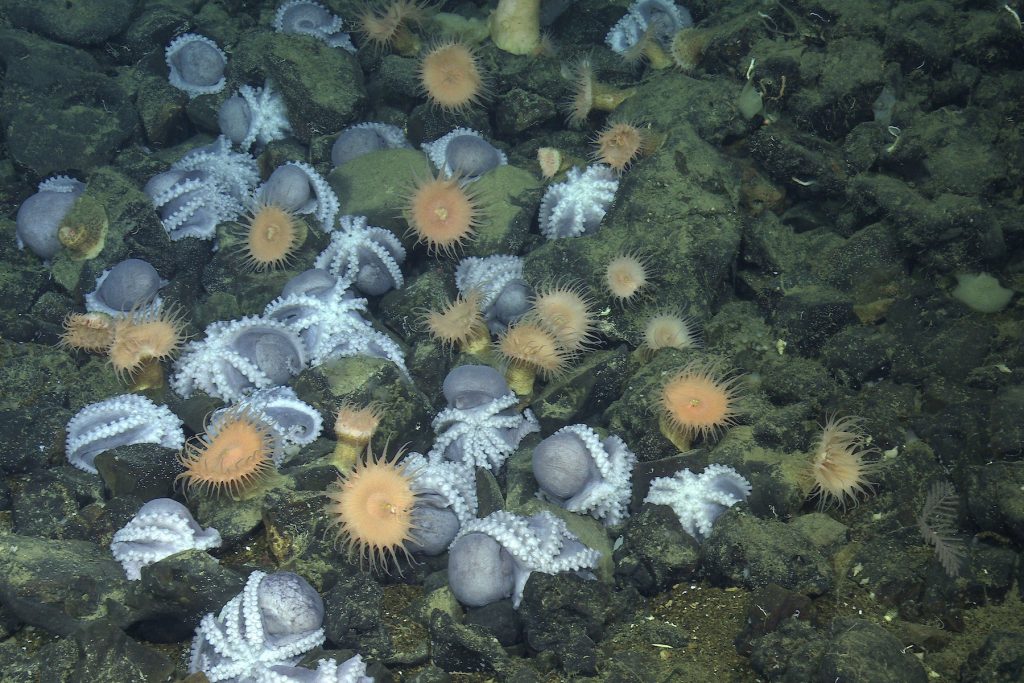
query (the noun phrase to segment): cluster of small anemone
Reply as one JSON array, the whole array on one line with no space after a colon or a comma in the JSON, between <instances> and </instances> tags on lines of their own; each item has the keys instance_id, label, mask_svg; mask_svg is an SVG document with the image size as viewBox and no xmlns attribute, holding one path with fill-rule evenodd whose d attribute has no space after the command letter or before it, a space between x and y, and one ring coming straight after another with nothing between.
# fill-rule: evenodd
<instances>
[{"instance_id":1,"label":"cluster of small anemone","mask_svg":"<svg viewBox=\"0 0 1024 683\"><path fill-rule=\"evenodd\" d=\"M112 367L122 380L134 380L137 387L160 385L163 377L159 362L174 357L185 339L184 321L176 309L163 307L153 308L147 307L124 315L114 316L99 312L71 313L65 317L59 345L63 348L106 354ZM139 381L143 375L148 375L148 381Z\"/></svg>"}]
</instances>

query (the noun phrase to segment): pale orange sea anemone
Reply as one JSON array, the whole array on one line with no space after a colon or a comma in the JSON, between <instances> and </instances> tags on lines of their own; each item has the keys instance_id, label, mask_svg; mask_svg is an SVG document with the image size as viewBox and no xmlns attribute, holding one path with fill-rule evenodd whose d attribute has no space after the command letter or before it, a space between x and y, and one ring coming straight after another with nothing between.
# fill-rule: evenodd
<instances>
[{"instance_id":1,"label":"pale orange sea anemone","mask_svg":"<svg viewBox=\"0 0 1024 683\"><path fill-rule=\"evenodd\" d=\"M511 388L519 395L528 395L532 393L535 378L538 374L547 379L561 374L568 366L570 354L559 341L557 337L537 322L535 315L528 315L512 325L501 337L498 343L498 352L507 366L506 377Z\"/></svg>"},{"instance_id":2,"label":"pale orange sea anemone","mask_svg":"<svg viewBox=\"0 0 1024 683\"><path fill-rule=\"evenodd\" d=\"M833 415L827 418L804 476L804 483L810 491L809 496L818 498L818 507L824 509L835 504L845 509L848 503L857 504L859 495L873 493L875 484L868 479L878 468L877 462L865 461L865 456L878 451L870 446L867 434L863 430L861 418L847 416L839 418Z\"/></svg>"},{"instance_id":3,"label":"pale orange sea anemone","mask_svg":"<svg viewBox=\"0 0 1024 683\"><path fill-rule=\"evenodd\" d=\"M592 304L580 285L559 284L546 286L538 290L533 300L534 320L554 336L562 347L569 352L574 353L595 342L594 329L595 320Z\"/></svg>"},{"instance_id":4,"label":"pale orange sea anemone","mask_svg":"<svg viewBox=\"0 0 1024 683\"><path fill-rule=\"evenodd\" d=\"M647 258L638 253L631 252L618 255L610 260L605 270L605 283L608 290L614 299L621 303L628 303L640 294L649 285L652 278L651 270Z\"/></svg>"},{"instance_id":5,"label":"pale orange sea anemone","mask_svg":"<svg viewBox=\"0 0 1024 683\"><path fill-rule=\"evenodd\" d=\"M254 488L274 470L273 457L276 446L276 438L268 425L246 409L234 408L220 415L213 424L209 425L204 433L191 438L177 458L185 470L174 480L184 482L185 492L218 495L225 493L234 498L240 497Z\"/></svg>"},{"instance_id":6,"label":"pale orange sea anemone","mask_svg":"<svg viewBox=\"0 0 1024 683\"><path fill-rule=\"evenodd\" d=\"M325 494L329 500L324 509L332 526L337 526L337 536L342 539L349 554L359 556L361 565L368 560L374 571L385 571L389 562L397 566L399 551L411 558L407 545L416 541L413 511L416 500L412 475L400 461L401 450L389 458L385 455L377 458L368 450L364 459L357 462L354 468L340 477Z\"/></svg>"},{"instance_id":7,"label":"pale orange sea anemone","mask_svg":"<svg viewBox=\"0 0 1024 683\"><path fill-rule=\"evenodd\" d=\"M162 308L156 309L148 309L115 319L113 325L113 336L108 352L110 362L120 377L133 376L142 369L151 361L158 361L172 357L178 350L185 339L184 322L177 309Z\"/></svg>"},{"instance_id":8,"label":"pale orange sea anemone","mask_svg":"<svg viewBox=\"0 0 1024 683\"><path fill-rule=\"evenodd\" d=\"M334 452L334 463L339 471L346 472L354 466L360 454L365 451L378 427L383 416L383 409L377 404L359 406L346 402L339 407L334 427L337 443Z\"/></svg>"},{"instance_id":9,"label":"pale orange sea anemone","mask_svg":"<svg viewBox=\"0 0 1024 683\"><path fill-rule=\"evenodd\" d=\"M569 127L582 127L592 110L612 112L623 102L635 93L635 88L622 90L609 86L598 81L588 57L584 57L573 64L563 66L563 73L571 82L572 92L563 105Z\"/></svg>"},{"instance_id":10,"label":"pale orange sea anemone","mask_svg":"<svg viewBox=\"0 0 1024 683\"><path fill-rule=\"evenodd\" d=\"M688 318L673 313L663 312L654 315L649 318L645 326L642 348L648 352L653 352L663 348L688 349L699 345L692 321Z\"/></svg>"},{"instance_id":11,"label":"pale orange sea anemone","mask_svg":"<svg viewBox=\"0 0 1024 683\"><path fill-rule=\"evenodd\" d=\"M366 45L379 50L393 48L400 54L407 56L414 56L420 50L420 39L411 29L424 21L432 5L425 0L393 0L389 2L364 4L356 20L356 29L363 37Z\"/></svg>"},{"instance_id":12,"label":"pale orange sea anemone","mask_svg":"<svg viewBox=\"0 0 1024 683\"><path fill-rule=\"evenodd\" d=\"M430 103L435 105L446 111L457 112L476 104L482 99L486 97L487 91L486 83L477 57L470 47L460 42L449 41L437 44L428 51L421 60L419 71L420 84Z\"/></svg>"},{"instance_id":13,"label":"pale orange sea anemone","mask_svg":"<svg viewBox=\"0 0 1024 683\"><path fill-rule=\"evenodd\" d=\"M668 379L662 387L660 400L662 410L661 431L682 451L689 450L695 438L710 439L726 428L734 424L738 414L738 376L723 376L716 362L696 359L689 362Z\"/></svg>"},{"instance_id":14,"label":"pale orange sea anemone","mask_svg":"<svg viewBox=\"0 0 1024 683\"><path fill-rule=\"evenodd\" d=\"M623 122L608 124L595 138L596 150L592 156L595 161L606 164L619 173L623 173L631 164L637 158L646 151L647 140L644 131L635 125Z\"/></svg>"},{"instance_id":15,"label":"pale orange sea anemone","mask_svg":"<svg viewBox=\"0 0 1024 683\"><path fill-rule=\"evenodd\" d=\"M113 340L114 330L114 320L109 314L98 312L71 313L66 316L63 322L64 331L58 344L61 348L66 348L96 352L105 351L109 348Z\"/></svg>"},{"instance_id":16,"label":"pale orange sea anemone","mask_svg":"<svg viewBox=\"0 0 1024 683\"><path fill-rule=\"evenodd\" d=\"M293 214L285 209L274 204L259 203L251 208L243 225L242 239L240 247L245 268L252 271L262 271L275 270L286 266L306 236L305 224Z\"/></svg>"},{"instance_id":17,"label":"pale orange sea anemone","mask_svg":"<svg viewBox=\"0 0 1024 683\"><path fill-rule=\"evenodd\" d=\"M442 252L451 256L462 243L471 239L480 224L481 212L478 200L474 195L461 186L456 178L446 178L438 176L417 183L406 202L405 217L418 242L425 243L431 253Z\"/></svg>"},{"instance_id":18,"label":"pale orange sea anemone","mask_svg":"<svg viewBox=\"0 0 1024 683\"><path fill-rule=\"evenodd\" d=\"M462 351L468 353L479 353L490 345L490 334L480 308L480 293L474 289L457 298L454 302L448 302L441 310L428 310L423 318L432 337L448 349L457 347Z\"/></svg>"}]
</instances>

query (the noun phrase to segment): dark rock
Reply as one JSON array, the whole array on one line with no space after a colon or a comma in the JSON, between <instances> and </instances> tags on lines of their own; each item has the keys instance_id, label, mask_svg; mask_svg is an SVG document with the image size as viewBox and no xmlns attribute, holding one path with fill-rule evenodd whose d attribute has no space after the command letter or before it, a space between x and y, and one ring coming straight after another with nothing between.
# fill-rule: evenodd
<instances>
[{"instance_id":1,"label":"dark rock","mask_svg":"<svg viewBox=\"0 0 1024 683\"><path fill-rule=\"evenodd\" d=\"M178 461L176 451L150 443L141 443L118 448L98 454L94 462L100 477L112 496L133 496L145 500L172 496L175 488L175 477L183 470Z\"/></svg>"},{"instance_id":2,"label":"dark rock","mask_svg":"<svg viewBox=\"0 0 1024 683\"><path fill-rule=\"evenodd\" d=\"M57 41L78 46L100 45L122 32L128 24L138 4L138 0L111 0L102 3L84 2L53 2L49 0L6 0L3 4L3 9L15 27L35 32Z\"/></svg>"},{"instance_id":3,"label":"dark rock","mask_svg":"<svg viewBox=\"0 0 1024 683\"><path fill-rule=\"evenodd\" d=\"M896 637L881 627L864 620L851 618L841 618L832 622L829 644L823 656L816 680L857 680L869 677L881 683L927 683L928 677L921 663L912 653L907 651Z\"/></svg>"},{"instance_id":4,"label":"dark rock","mask_svg":"<svg viewBox=\"0 0 1024 683\"><path fill-rule=\"evenodd\" d=\"M13 534L4 538L9 551L0 555L0 599L16 617L27 623L60 635L72 635L82 622L105 620L122 627L134 621L137 615L127 603L126 597L129 587L122 568L110 555L109 550L89 542L45 539Z\"/></svg>"},{"instance_id":5,"label":"dark rock","mask_svg":"<svg viewBox=\"0 0 1024 683\"><path fill-rule=\"evenodd\" d=\"M868 680L883 683L925 683L927 676L921 663L891 634L882 628L863 620L848 618L836 619L827 633L814 629L809 622L792 618L784 620L777 630L762 637L754 639L751 663L756 670L773 681L805 681Z\"/></svg>"},{"instance_id":6,"label":"dark rock","mask_svg":"<svg viewBox=\"0 0 1024 683\"><path fill-rule=\"evenodd\" d=\"M513 660L505 651L494 637L481 627L459 624L448 614L440 610L434 610L431 616L429 628L430 632L432 659L436 665L449 672L494 672L503 677L515 675L518 670L528 667Z\"/></svg>"},{"instance_id":7,"label":"dark rock","mask_svg":"<svg viewBox=\"0 0 1024 683\"><path fill-rule=\"evenodd\" d=\"M808 597L802 594L787 590L776 584L769 584L751 593L749 598L744 630L735 638L736 651L748 656L752 649L752 641L776 630L782 623L791 618L811 621L814 615L813 604Z\"/></svg>"},{"instance_id":8,"label":"dark rock","mask_svg":"<svg viewBox=\"0 0 1024 683\"><path fill-rule=\"evenodd\" d=\"M355 649L366 656L383 656L390 648L390 638L383 624L381 613L383 596L383 588L367 575L361 573L348 576L341 576L335 585L323 594L325 607L324 626L328 639L338 645Z\"/></svg>"},{"instance_id":9,"label":"dark rock","mask_svg":"<svg viewBox=\"0 0 1024 683\"><path fill-rule=\"evenodd\" d=\"M751 644L750 663L756 671L774 681L786 682L809 681L815 680L823 655L828 644L828 639L824 634L813 627L808 621L789 618L782 621L777 629L759 638L755 638Z\"/></svg>"},{"instance_id":10,"label":"dark rock","mask_svg":"<svg viewBox=\"0 0 1024 683\"><path fill-rule=\"evenodd\" d=\"M34 472L19 478L13 497L14 529L16 533L40 537L58 538L70 521L85 504L102 500L101 484L94 475L66 466Z\"/></svg>"},{"instance_id":11,"label":"dark rock","mask_svg":"<svg viewBox=\"0 0 1024 683\"><path fill-rule=\"evenodd\" d=\"M4 433L4 438L0 440L0 471L5 475L15 474L45 467L49 463L56 461L63 453L63 437L64 427L72 415L65 408L49 407L42 410L37 406L30 408L19 408L11 410L0 410L0 433Z\"/></svg>"},{"instance_id":12,"label":"dark rock","mask_svg":"<svg viewBox=\"0 0 1024 683\"><path fill-rule=\"evenodd\" d=\"M494 635L503 646L507 647L517 643L521 640L522 626L519 614L512 606L510 600L502 600L474 609L468 609L466 613L464 623L482 627Z\"/></svg>"},{"instance_id":13,"label":"dark rock","mask_svg":"<svg viewBox=\"0 0 1024 683\"><path fill-rule=\"evenodd\" d=\"M721 584L737 584L752 589L775 583L785 588L813 596L823 594L833 587L833 577L830 563L808 538L794 528L779 521L756 519L733 508L723 513L717 520L710 535L701 546L701 564L714 582Z\"/></svg>"},{"instance_id":14,"label":"dark rock","mask_svg":"<svg viewBox=\"0 0 1024 683\"><path fill-rule=\"evenodd\" d=\"M677 516L669 506L647 505L637 514L630 517L622 533L622 544L614 552L616 580L634 585L641 594L650 596L661 592L693 575L697 568L699 548L698 544L682 527Z\"/></svg>"},{"instance_id":15,"label":"dark rock","mask_svg":"<svg viewBox=\"0 0 1024 683\"><path fill-rule=\"evenodd\" d=\"M92 58L87 54L66 46L55 44L27 33L11 29L0 31L0 61L6 65L5 87L0 104L0 115L6 128L7 146L13 161L26 166L39 176L61 171L86 172L107 162L119 146L132 135L137 124L137 117L129 96L119 82L101 72Z\"/></svg>"},{"instance_id":16,"label":"dark rock","mask_svg":"<svg viewBox=\"0 0 1024 683\"><path fill-rule=\"evenodd\" d=\"M146 75L141 77L138 92L136 96L136 105L146 137L150 144L156 147L165 147L173 144L186 136L189 129L184 105L185 100L181 91L171 86L167 79L158 76Z\"/></svg>"},{"instance_id":17,"label":"dark rock","mask_svg":"<svg viewBox=\"0 0 1024 683\"><path fill-rule=\"evenodd\" d=\"M131 583L132 591L131 603L137 607L138 614L130 625L129 633L150 642L174 642L190 638L203 615L210 612L217 613L227 602L241 591L245 584L245 577L220 564L204 550L186 550L142 568L140 581Z\"/></svg>"},{"instance_id":18,"label":"dark rock","mask_svg":"<svg viewBox=\"0 0 1024 683\"><path fill-rule=\"evenodd\" d=\"M76 630L74 637L57 640L47 644L35 654L42 664L40 680L83 681L118 681L141 680L148 681L169 680L175 674L175 661L166 655L127 636L122 630L104 622L97 622L85 625Z\"/></svg>"},{"instance_id":19,"label":"dark rock","mask_svg":"<svg viewBox=\"0 0 1024 683\"><path fill-rule=\"evenodd\" d=\"M993 462L974 466L968 469L966 496L968 508L974 520L981 529L1012 537L1019 543L1024 542L1024 469L1014 462Z\"/></svg>"},{"instance_id":20,"label":"dark rock","mask_svg":"<svg viewBox=\"0 0 1024 683\"><path fill-rule=\"evenodd\" d=\"M1024 423L1019 418L1024 412L1024 385L1012 385L1001 389L990 406L989 415L990 442L993 450L997 453L1008 455L1021 453L1024 449Z\"/></svg>"},{"instance_id":21,"label":"dark rock","mask_svg":"<svg viewBox=\"0 0 1024 683\"><path fill-rule=\"evenodd\" d=\"M533 572L527 582L519 609L527 644L534 650L540 652L552 651L556 654L564 671L569 675L594 675L596 671L596 644L602 637L605 626L610 620L615 608L611 603L607 589L600 583L584 579L574 574L566 573L555 575Z\"/></svg>"},{"instance_id":22,"label":"dark rock","mask_svg":"<svg viewBox=\"0 0 1024 683\"><path fill-rule=\"evenodd\" d=\"M964 683L989 683L1018 681L1024 679L1024 634L1014 631L998 630L989 634L984 643L970 654L960 670L960 680Z\"/></svg>"},{"instance_id":23,"label":"dark rock","mask_svg":"<svg viewBox=\"0 0 1024 683\"><path fill-rule=\"evenodd\" d=\"M514 136L536 125L552 119L558 115L558 108L553 101L541 95L518 88L514 88L503 94L495 115L497 130L501 135Z\"/></svg>"}]
</instances>

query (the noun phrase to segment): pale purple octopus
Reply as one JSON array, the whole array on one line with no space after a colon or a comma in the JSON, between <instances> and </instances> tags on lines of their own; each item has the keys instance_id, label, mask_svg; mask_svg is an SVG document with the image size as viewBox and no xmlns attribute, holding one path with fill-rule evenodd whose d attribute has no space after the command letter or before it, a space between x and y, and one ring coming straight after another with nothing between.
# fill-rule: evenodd
<instances>
[{"instance_id":1,"label":"pale purple octopus","mask_svg":"<svg viewBox=\"0 0 1024 683\"><path fill-rule=\"evenodd\" d=\"M537 419L529 409L519 412L519 400L500 373L486 365L465 365L452 369L444 379L442 391L449 405L433 419L432 426L438 436L428 455L432 458L441 458L498 471L526 435L540 430Z\"/></svg>"},{"instance_id":2,"label":"pale purple octopus","mask_svg":"<svg viewBox=\"0 0 1024 683\"><path fill-rule=\"evenodd\" d=\"M408 376L401 347L387 335L374 329L361 315L367 309L367 300L356 296L346 288L347 282L336 277L334 286L323 288L320 275L303 276L302 286L288 290L284 295L268 304L264 312L266 318L285 326L300 337L309 353L312 366L318 366L334 358L361 356L384 358L396 364L404 377ZM316 270L332 278L333 276L321 270Z\"/></svg>"},{"instance_id":3,"label":"pale purple octopus","mask_svg":"<svg viewBox=\"0 0 1024 683\"><path fill-rule=\"evenodd\" d=\"M461 260L455 270L455 280L458 291L464 296L475 290L480 296L479 305L489 330L493 334L500 334L529 310L532 306L533 290L523 277L523 261L520 257L508 255L494 255L485 257L467 257Z\"/></svg>"},{"instance_id":4,"label":"pale purple octopus","mask_svg":"<svg viewBox=\"0 0 1024 683\"><path fill-rule=\"evenodd\" d=\"M181 449L185 439L181 420L164 405L159 405L144 396L133 394L123 394L85 406L72 417L66 428L66 454L70 464L84 471L97 474L94 459L102 452L123 446L142 443L154 443L170 449Z\"/></svg>"},{"instance_id":5,"label":"pale purple octopus","mask_svg":"<svg viewBox=\"0 0 1024 683\"><path fill-rule=\"evenodd\" d=\"M501 510L481 519L475 519L464 524L449 550L448 581L453 594L464 606L479 607L511 596L514 608L519 607L528 578L535 571L552 574L571 570L592 577L589 571L595 568L602 554L585 546L568 529L565 522L546 511L525 517Z\"/></svg>"},{"instance_id":6,"label":"pale purple octopus","mask_svg":"<svg viewBox=\"0 0 1024 683\"><path fill-rule=\"evenodd\" d=\"M176 393L187 399L199 390L228 402L235 402L254 390L282 385L303 370L307 363L307 350L299 335L283 323L256 316L250 316L234 321L217 321L208 326L204 340L189 342L176 364L170 383Z\"/></svg>"},{"instance_id":7,"label":"pale purple octopus","mask_svg":"<svg viewBox=\"0 0 1024 683\"><path fill-rule=\"evenodd\" d=\"M379 296L393 289L400 289L404 283L401 266L406 256L406 251L397 238L387 229L368 225L367 217L346 215L339 218L340 229L331 232L331 242L314 262L314 268L326 270L344 280L349 282L362 293L371 296Z\"/></svg>"},{"instance_id":8,"label":"pale purple octopus","mask_svg":"<svg viewBox=\"0 0 1024 683\"><path fill-rule=\"evenodd\" d=\"M366 675L366 665L359 654L357 654L340 664L332 658L318 660L316 670L280 664L271 666L261 673L260 683L374 683L374 678Z\"/></svg>"},{"instance_id":9,"label":"pale purple octopus","mask_svg":"<svg viewBox=\"0 0 1024 683\"><path fill-rule=\"evenodd\" d=\"M581 172L577 166L569 170L565 181L550 185L542 198L539 215L540 231L549 239L576 237L595 232L613 200L619 184L618 175L607 165L596 164L588 167Z\"/></svg>"},{"instance_id":10,"label":"pale purple octopus","mask_svg":"<svg viewBox=\"0 0 1024 683\"><path fill-rule=\"evenodd\" d=\"M222 541L219 532L212 527L204 530L194 519L187 507L169 498L158 498L145 503L128 523L114 534L110 548L114 559L122 564L128 580L140 580L142 568L179 552L191 549L206 550L220 546Z\"/></svg>"},{"instance_id":11,"label":"pale purple octopus","mask_svg":"<svg viewBox=\"0 0 1024 683\"><path fill-rule=\"evenodd\" d=\"M278 167L271 175L256 191L255 195L258 203L277 206L290 212L303 215L312 214L318 221L323 229L330 230L333 226L340 207L337 197L326 180L309 165L299 161L289 161Z\"/></svg>"},{"instance_id":12,"label":"pale purple octopus","mask_svg":"<svg viewBox=\"0 0 1024 683\"><path fill-rule=\"evenodd\" d=\"M273 141L283 139L291 130L284 101L281 95L273 89L270 81L266 81L262 88L245 85L241 86L237 93L223 102L218 112L218 124L223 135L243 150L249 150L254 144L261 148Z\"/></svg>"},{"instance_id":13,"label":"pale purple octopus","mask_svg":"<svg viewBox=\"0 0 1024 683\"><path fill-rule=\"evenodd\" d=\"M165 60L169 68L169 81L171 85L183 91L191 98L202 95L219 93L227 83L224 74L228 58L213 40L197 34L185 33L175 38L165 49Z\"/></svg>"},{"instance_id":14,"label":"pale purple octopus","mask_svg":"<svg viewBox=\"0 0 1024 683\"><path fill-rule=\"evenodd\" d=\"M202 618L192 643L189 673L203 672L209 681L256 681L273 666L294 666L304 653L322 644L326 638L323 629L324 605L320 596L305 579L291 572L278 572L270 575L255 570L250 575L242 592L227 602L216 617L210 612Z\"/></svg>"},{"instance_id":15,"label":"pale purple octopus","mask_svg":"<svg viewBox=\"0 0 1024 683\"><path fill-rule=\"evenodd\" d=\"M630 54L639 44L645 33L650 32L651 38L665 49L671 48L672 39L679 30L693 25L692 16L686 8L678 6L670 0L636 0L628 9L627 13L616 23L606 36L605 41L609 48L619 54Z\"/></svg>"},{"instance_id":16,"label":"pale purple octopus","mask_svg":"<svg viewBox=\"0 0 1024 683\"><path fill-rule=\"evenodd\" d=\"M412 515L414 528L413 540L409 545L411 552L434 556L446 550L463 524L476 517L478 506L476 491L475 469L471 465L444 460L436 457L428 458L418 453L409 453L402 461L405 472L410 473L416 497Z\"/></svg>"},{"instance_id":17,"label":"pale purple octopus","mask_svg":"<svg viewBox=\"0 0 1024 683\"><path fill-rule=\"evenodd\" d=\"M58 236L60 224L77 200L85 190L85 184L67 176L54 176L39 183L37 192L26 199L19 208L16 219L16 243L21 250L26 247L38 256L48 261L58 253L62 246Z\"/></svg>"},{"instance_id":18,"label":"pale purple octopus","mask_svg":"<svg viewBox=\"0 0 1024 683\"><path fill-rule=\"evenodd\" d=\"M423 143L421 147L431 161L442 173L446 178L455 175L466 181L476 180L485 173L501 165L507 165L507 156L488 142L482 134L472 129L459 127L455 129L433 142Z\"/></svg>"},{"instance_id":19,"label":"pale purple octopus","mask_svg":"<svg viewBox=\"0 0 1024 683\"><path fill-rule=\"evenodd\" d=\"M332 147L331 154L332 163L336 167L359 157L373 152L387 149L412 148L401 129L393 125L374 122L364 122L348 127L339 134Z\"/></svg>"},{"instance_id":20,"label":"pale purple octopus","mask_svg":"<svg viewBox=\"0 0 1024 683\"><path fill-rule=\"evenodd\" d=\"M339 47L351 53L355 53L356 49L352 43L349 34L342 31L343 20L318 3L310 0L291 0L279 7L275 15L274 27L277 32L306 35L316 38L331 47Z\"/></svg>"},{"instance_id":21,"label":"pale purple octopus","mask_svg":"<svg viewBox=\"0 0 1024 683\"><path fill-rule=\"evenodd\" d=\"M621 438L611 435L602 441L598 434L587 425L571 425L562 428L539 443L534 450L532 464L534 476L540 486L539 497L573 512L588 514L609 526L617 526L627 515L627 508L631 495L631 474L637 458Z\"/></svg>"},{"instance_id":22,"label":"pale purple octopus","mask_svg":"<svg viewBox=\"0 0 1024 683\"><path fill-rule=\"evenodd\" d=\"M146 261L134 258L125 260L104 271L97 279L95 289L85 295L86 309L91 312L101 312L113 316L122 316L126 314L157 310L162 304L159 289L168 283L162 280L154 267Z\"/></svg>"},{"instance_id":23,"label":"pale purple octopus","mask_svg":"<svg viewBox=\"0 0 1024 683\"><path fill-rule=\"evenodd\" d=\"M158 174L149 180L144 189L158 211L161 221L171 240L178 240L188 237L213 239L217 225L223 222L236 220L246 209L250 202L252 190L259 178L255 160L250 154L232 151L230 140L222 136L212 144L192 150L172 165L168 171Z\"/></svg>"},{"instance_id":24,"label":"pale purple octopus","mask_svg":"<svg viewBox=\"0 0 1024 683\"><path fill-rule=\"evenodd\" d=\"M715 520L728 508L746 499L751 491L751 484L731 467L719 464L711 464L699 475L687 469L681 470L671 477L660 477L652 480L645 503L668 505L675 511L683 528L696 540L701 541L710 534Z\"/></svg>"}]
</instances>

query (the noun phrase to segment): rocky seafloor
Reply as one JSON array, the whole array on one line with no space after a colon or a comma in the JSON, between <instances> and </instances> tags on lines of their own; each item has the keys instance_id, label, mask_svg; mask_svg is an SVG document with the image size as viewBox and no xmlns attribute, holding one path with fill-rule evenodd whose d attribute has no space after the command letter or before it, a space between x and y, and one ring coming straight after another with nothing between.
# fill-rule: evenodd
<instances>
[{"instance_id":1,"label":"rocky seafloor","mask_svg":"<svg viewBox=\"0 0 1024 683\"><path fill-rule=\"evenodd\" d=\"M326 642L302 661L361 654L377 681L1010 681L1024 678L1024 462L1024 349L1018 292L1024 287L1024 225L1021 220L1024 101L1024 34L1015 2L699 1L688 3L702 47L699 63L686 70L629 63L603 42L629 2L578 0L547 27L554 47L521 57L499 50L486 36L487 1L439 2L434 9L461 18L489 79L490 98L456 115L440 111L418 94L417 55L365 48L352 54L308 37L273 32L274 2L1 0L0 5L0 141L0 681L202 681L187 671L189 646L199 620L239 593L251 571L292 571L305 578L323 597ZM331 182L345 214L362 215L401 238L409 251L403 288L370 299L370 319L402 346L411 384L386 359L346 357L303 371L290 385L328 418L343 400L387 407L378 436L426 453L448 369L476 359L449 353L422 332L421 312L454 297L454 258L416 246L400 209L425 160L414 150L378 151L333 169L329 151L340 129L363 120L398 125L416 147L462 125L481 131L508 155L509 163L476 182L486 216L461 255L519 254L533 286L560 279L583 283L595 304L597 342L562 375L539 383L527 401L540 423L497 474L477 473L480 511L554 509L536 498L530 460L536 443L565 425L582 423L622 438L637 456L629 518L613 529L577 515L572 530L603 555L592 582L570 574L532 574L518 610L508 600L464 609L448 588L443 554L383 576L369 573L338 549L323 513L323 492L335 478L331 432L285 459L270 487L246 499L182 495L176 451L145 443L99 455L97 476L70 466L65 453L65 425L86 404L133 390L102 357L58 348L64 317L79 310L101 271L128 257L146 259L167 283L160 295L179 306L195 339L213 322L257 314L324 249L330 238L313 224L288 269L247 273L231 248L235 233L221 225L218 250L202 239L170 240L143 186L188 151L217 137L219 106L240 86L268 79L283 93L293 133L263 148L257 160L264 179L285 160L307 161ZM538 230L537 211L546 186L535 157L539 148L556 148L571 163L584 164L606 119L641 123L659 140L623 174L614 201L594 235L547 241ZM660 431L656 398L663 378L696 355L717 358L741 377L742 402L735 426L683 454ZM49 263L15 245L15 215L40 181L57 173L77 177L108 223L103 251L85 260L61 250ZM798 474L828 414L859 415L878 452L874 492L852 506L817 510ZM111 539L149 499L174 496L225 539L220 549L173 554L129 581L109 550ZM753 485L748 500L726 511L701 543L687 534L670 508L642 503L652 478L713 463L731 465ZM227 88L191 99L168 83L163 47L187 30L212 38L228 53ZM636 91L612 113L593 112L582 127L567 127L562 104L572 91L565 66L584 54L605 84ZM944 570L917 523L931 486L941 480L956 491L949 536L964 549L958 573ZM602 285L604 263L630 249L644 253L655 275L649 294L623 306ZM687 314L701 331L702 349L642 351L644 322L658 310ZM218 401L156 385L143 393L172 409L195 434ZM324 2L341 17L359 16L361 2ZM423 45L449 37L428 21L421 28Z\"/></svg>"}]
</instances>

